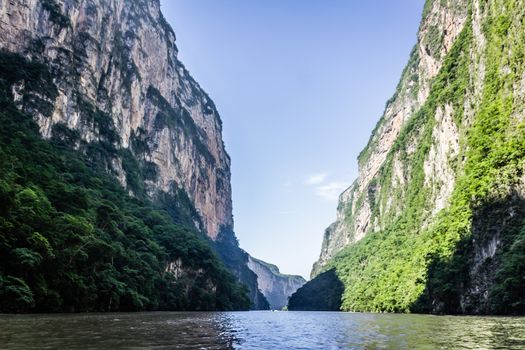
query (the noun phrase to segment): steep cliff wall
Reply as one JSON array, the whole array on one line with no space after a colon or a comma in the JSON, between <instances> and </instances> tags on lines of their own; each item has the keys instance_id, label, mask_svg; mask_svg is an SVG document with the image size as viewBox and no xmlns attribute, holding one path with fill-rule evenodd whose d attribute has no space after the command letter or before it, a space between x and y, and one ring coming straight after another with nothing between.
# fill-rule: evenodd
<instances>
[{"instance_id":1,"label":"steep cliff wall","mask_svg":"<svg viewBox=\"0 0 525 350\"><path fill-rule=\"evenodd\" d=\"M306 283L303 277L294 275L287 275L280 273L278 267L250 256L249 259L248 266L257 276L258 286L268 301L271 309L276 310L280 310L287 306L289 297L298 289Z\"/></svg>"},{"instance_id":2,"label":"steep cliff wall","mask_svg":"<svg viewBox=\"0 0 525 350\"><path fill-rule=\"evenodd\" d=\"M400 202L393 203L391 199L380 207L376 205L376 198L381 189L378 185L381 170L393 146L408 120L418 111L428 98L432 80L438 73L455 40L463 28L467 19L467 0L459 1L428 1L425 6L425 11L418 34L418 41L410 55L409 62L404 70L394 95L386 104L385 110L374 130L367 145L358 158L359 170L358 177L349 189L341 194L337 211L337 221L326 230L319 260L314 266L312 275L317 274L325 263L347 245L360 240L368 233L382 229L392 221L400 212L400 208L396 207ZM393 157L393 175L394 184L401 192L407 181L399 153ZM443 193L435 194L437 202L444 203L453 183L446 182ZM450 138L443 143L457 142L457 135L442 135ZM437 145L441 144L441 140L435 140Z\"/></svg>"},{"instance_id":3,"label":"steep cliff wall","mask_svg":"<svg viewBox=\"0 0 525 350\"><path fill-rule=\"evenodd\" d=\"M233 233L233 226L230 175L230 159L223 145L221 120L213 102L193 79L178 58L175 34L162 15L159 1L91 0L17 0L13 1L0 1L0 49L16 53L31 61L41 63L50 70L57 93L52 96L29 92L23 82L13 86L12 91L17 109L34 117L38 124L42 137L67 140L68 132L72 130L80 136L71 146L86 155L92 166L102 167L117 178L131 196L151 199L168 211L176 222L195 227L206 235L220 247L233 251L238 258L228 266L249 288L255 305L259 305L264 298L257 289L256 276L246 267L247 257L239 248Z\"/></svg>"},{"instance_id":4,"label":"steep cliff wall","mask_svg":"<svg viewBox=\"0 0 525 350\"><path fill-rule=\"evenodd\" d=\"M34 112L42 135L51 138L54 126L60 123L79 131L83 140L89 143L108 141L130 151L149 171L144 187L149 195L183 189L197 210L201 221L200 228L212 238L216 238L221 226L232 227L232 210L230 180L230 160L224 148L221 136L221 121L212 101L192 78L177 57L174 33L161 14L159 1L33 0L1 1L0 8L0 47L46 64L51 67L58 90L58 95L46 113L31 109L22 99L18 101L21 109ZM116 174L123 185L135 192L139 190L128 176L124 159L117 157L108 160L108 168ZM93 118L92 111L100 111L111 120L106 121ZM112 124L117 138L108 140L106 127Z\"/></svg>"},{"instance_id":5,"label":"steep cliff wall","mask_svg":"<svg viewBox=\"0 0 525 350\"><path fill-rule=\"evenodd\" d=\"M523 296L517 291L524 286L517 276L521 274L523 257L517 250L523 243L523 172L524 168L523 99L525 69L523 62L525 30L523 24L525 4L518 0L466 1L427 0L417 42L397 89L359 158L359 176L352 186L341 195L336 222L326 230L320 257L314 266L312 276L334 266L345 287L341 308L348 310L424 311L462 313L523 313ZM505 306L504 297L515 306Z\"/></svg>"},{"instance_id":6,"label":"steep cliff wall","mask_svg":"<svg viewBox=\"0 0 525 350\"><path fill-rule=\"evenodd\" d=\"M89 144L83 143L79 132L57 123L50 139L43 139L31 113L25 113L18 108L20 99L32 109L46 113L52 111L52 102L59 94L53 76L46 65L26 59L18 54L0 50L0 312L81 312L159 310L219 310L248 309L251 303L245 289L216 256L204 235L192 227L192 207L188 200L175 201L179 209L173 217L146 198L129 195L114 176L108 175L106 165L93 162L93 152L81 153L90 149ZM116 147L106 143L102 149L113 156L122 155ZM103 131L110 136L113 129L107 128Z\"/></svg>"}]
</instances>

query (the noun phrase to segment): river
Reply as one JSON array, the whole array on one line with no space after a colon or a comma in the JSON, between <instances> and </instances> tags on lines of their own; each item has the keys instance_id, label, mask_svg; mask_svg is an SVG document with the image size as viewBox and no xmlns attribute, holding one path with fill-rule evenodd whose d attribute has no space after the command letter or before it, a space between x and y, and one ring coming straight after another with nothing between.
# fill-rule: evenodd
<instances>
[{"instance_id":1,"label":"river","mask_svg":"<svg viewBox=\"0 0 525 350\"><path fill-rule=\"evenodd\" d=\"M395 349L525 349L525 318L505 317L474 317L318 312L227 312L205 313L156 312L150 313L82 314L50 315L0 315L0 349L231 349Z\"/></svg>"}]
</instances>

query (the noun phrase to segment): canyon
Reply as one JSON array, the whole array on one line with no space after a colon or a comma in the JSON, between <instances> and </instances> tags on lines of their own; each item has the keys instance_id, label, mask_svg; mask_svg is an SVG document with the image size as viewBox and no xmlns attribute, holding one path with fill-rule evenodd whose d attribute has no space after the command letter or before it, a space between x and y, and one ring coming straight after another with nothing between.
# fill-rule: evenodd
<instances>
[{"instance_id":1,"label":"canyon","mask_svg":"<svg viewBox=\"0 0 525 350\"><path fill-rule=\"evenodd\" d=\"M338 308L350 311L422 312L464 314L520 314L524 313L523 284L518 275L522 272L524 220L523 202L524 182L523 86L525 73L522 57L524 34L523 23L525 4L521 1L451 1L427 0L425 4L417 39L394 95L386 104L384 113L374 129L367 145L358 157L359 174L354 183L340 195L336 221L325 230L320 256L311 273L312 280L293 296L290 302L309 309L299 301L309 299L317 284L316 277L331 271L343 285Z\"/></svg>"}]
</instances>

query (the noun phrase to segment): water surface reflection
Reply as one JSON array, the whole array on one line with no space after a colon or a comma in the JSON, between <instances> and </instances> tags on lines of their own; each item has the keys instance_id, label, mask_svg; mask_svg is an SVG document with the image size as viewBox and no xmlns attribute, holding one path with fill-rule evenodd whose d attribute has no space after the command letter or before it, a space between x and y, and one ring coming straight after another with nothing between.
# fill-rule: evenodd
<instances>
[{"instance_id":1,"label":"water surface reflection","mask_svg":"<svg viewBox=\"0 0 525 350\"><path fill-rule=\"evenodd\" d=\"M464 317L415 315L365 314L320 312L254 312L210 313L153 313L56 315L0 315L0 348L5 349L525 349L525 318L499 317Z\"/></svg>"}]
</instances>

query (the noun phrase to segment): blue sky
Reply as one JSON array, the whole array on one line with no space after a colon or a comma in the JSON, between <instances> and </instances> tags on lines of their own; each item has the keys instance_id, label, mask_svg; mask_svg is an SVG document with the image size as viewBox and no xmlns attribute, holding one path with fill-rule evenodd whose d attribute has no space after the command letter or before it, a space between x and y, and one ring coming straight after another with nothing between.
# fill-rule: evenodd
<instances>
[{"instance_id":1,"label":"blue sky","mask_svg":"<svg viewBox=\"0 0 525 350\"><path fill-rule=\"evenodd\" d=\"M372 130L383 111L386 100L393 94L403 68L414 45L424 0L161 0L164 15L175 30L181 60L195 78L214 100L223 120L225 145L232 159L232 178L235 230L242 247L254 256L277 265L283 273L300 274L308 278L312 264L318 257L325 228L336 219L337 196L357 177L357 155L366 144Z\"/></svg>"}]
</instances>

